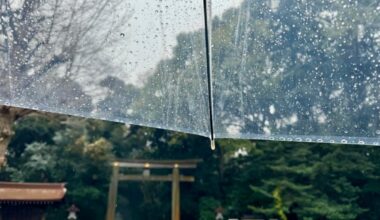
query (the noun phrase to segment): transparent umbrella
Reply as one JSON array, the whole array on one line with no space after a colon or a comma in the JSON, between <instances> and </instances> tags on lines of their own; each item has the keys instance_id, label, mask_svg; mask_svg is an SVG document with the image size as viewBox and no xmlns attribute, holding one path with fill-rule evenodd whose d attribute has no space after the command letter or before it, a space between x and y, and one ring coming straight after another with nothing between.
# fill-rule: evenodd
<instances>
[{"instance_id":1,"label":"transparent umbrella","mask_svg":"<svg viewBox=\"0 0 380 220\"><path fill-rule=\"evenodd\" d=\"M292 0L217 0L210 1L144 0L139 1L113 0L9 0L0 2L0 104L25 108L108 120L185 132L213 138L237 138L331 143L380 145L380 3L376 0L361 1L337 0L296 1Z\"/></svg>"}]
</instances>

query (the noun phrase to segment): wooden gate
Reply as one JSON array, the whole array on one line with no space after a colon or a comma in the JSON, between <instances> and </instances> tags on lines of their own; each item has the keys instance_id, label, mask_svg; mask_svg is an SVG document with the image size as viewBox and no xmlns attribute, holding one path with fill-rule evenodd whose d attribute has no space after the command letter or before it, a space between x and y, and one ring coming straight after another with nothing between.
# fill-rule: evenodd
<instances>
[{"instance_id":1,"label":"wooden gate","mask_svg":"<svg viewBox=\"0 0 380 220\"><path fill-rule=\"evenodd\" d=\"M115 218L118 185L119 181L161 181L172 182L172 220L180 220L180 182L192 182L195 180L193 176L186 176L180 175L180 169L195 169L197 165L202 160L167 160L163 161L145 160L125 160L123 161L115 161L113 164L113 172L109 189L109 193L107 213L106 220L114 220ZM120 168L135 168L144 170L141 175L132 175L120 174ZM171 169L172 173L168 175L150 175L150 169Z\"/></svg>"}]
</instances>

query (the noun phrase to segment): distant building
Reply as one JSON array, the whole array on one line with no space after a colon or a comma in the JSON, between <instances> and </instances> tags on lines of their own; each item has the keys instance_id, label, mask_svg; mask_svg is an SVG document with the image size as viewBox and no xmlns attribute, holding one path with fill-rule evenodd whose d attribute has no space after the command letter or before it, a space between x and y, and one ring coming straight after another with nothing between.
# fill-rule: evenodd
<instances>
[{"instance_id":1,"label":"distant building","mask_svg":"<svg viewBox=\"0 0 380 220\"><path fill-rule=\"evenodd\" d=\"M66 191L65 184L61 183L22 183L4 182L0 182L0 220L44 220L46 208L61 202L65 195Z\"/></svg>"}]
</instances>

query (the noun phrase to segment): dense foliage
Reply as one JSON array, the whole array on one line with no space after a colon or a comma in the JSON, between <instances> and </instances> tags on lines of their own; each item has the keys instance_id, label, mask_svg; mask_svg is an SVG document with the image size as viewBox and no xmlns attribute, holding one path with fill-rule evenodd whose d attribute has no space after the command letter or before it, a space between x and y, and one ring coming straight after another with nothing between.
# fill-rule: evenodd
<instances>
[{"instance_id":1,"label":"dense foliage","mask_svg":"<svg viewBox=\"0 0 380 220\"><path fill-rule=\"evenodd\" d=\"M106 207L111 161L116 158L173 159L200 158L204 160L198 169L190 173L196 175L196 183L181 183L182 219L195 219L210 220L215 218L215 209L220 206L224 207L225 216L238 217L249 215L294 219L295 214L300 219L380 219L380 212L376 208L380 201L380 151L375 147L317 144L307 144L284 142L261 142L222 140L217 142L217 150L210 151L208 140L202 137L101 121L67 117L50 118L38 115L31 115L19 121L14 127L16 134L11 142L8 157L8 165L2 168L0 175L2 180L18 181L67 182L68 193L65 202L58 208L49 211L49 219L65 218L67 206L74 202L81 210L79 219L104 219ZM119 187L118 212L123 218L136 219L170 219L170 208L171 188L169 183L121 183Z\"/></svg>"}]
</instances>

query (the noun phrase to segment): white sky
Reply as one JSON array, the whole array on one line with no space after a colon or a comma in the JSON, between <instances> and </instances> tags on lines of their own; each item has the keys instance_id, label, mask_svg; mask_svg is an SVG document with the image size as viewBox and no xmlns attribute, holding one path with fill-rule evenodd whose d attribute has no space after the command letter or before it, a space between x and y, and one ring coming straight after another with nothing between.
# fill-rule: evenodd
<instances>
[{"instance_id":1,"label":"white sky","mask_svg":"<svg viewBox=\"0 0 380 220\"><path fill-rule=\"evenodd\" d=\"M112 36L117 42L108 52L114 58L113 62L120 68L116 76L124 80L129 83L140 85L142 76L153 71L157 64L160 60L170 58L172 54L172 50L176 44L176 38L179 33L188 32L192 32L204 27L203 12L203 0L197 0L190 1L184 0L140 0L138 1L129 1L128 4L133 8L134 12L132 17L125 26L121 27L119 31L115 31ZM226 9L239 6L243 0L212 0L212 10L213 16L220 16ZM120 12L114 12L116 14L125 12L121 7Z\"/></svg>"},{"instance_id":2,"label":"white sky","mask_svg":"<svg viewBox=\"0 0 380 220\"><path fill-rule=\"evenodd\" d=\"M132 9L133 13L126 23L111 33L108 38L106 49L101 51L98 55L101 59L107 57L111 57L110 66L114 67L107 73L102 72L97 74L88 74L88 72L79 73L76 79L80 84L85 85L84 90L95 99L102 99L103 89L99 88L98 83L103 79L110 75L118 77L126 82L138 86L142 86L142 80L154 71L159 61L172 57L172 49L176 46L177 42L176 38L179 33L192 32L200 29L204 27L203 11L203 0L127 0L122 2L118 6L116 11L108 12L102 16L106 19L117 20L125 14L130 14ZM212 0L212 16L221 16L225 10L233 7L237 7L241 4L243 0ZM92 32L93 36L97 35L101 36L109 27L97 26ZM11 0L11 4L13 8L20 8L25 0Z\"/></svg>"}]
</instances>

